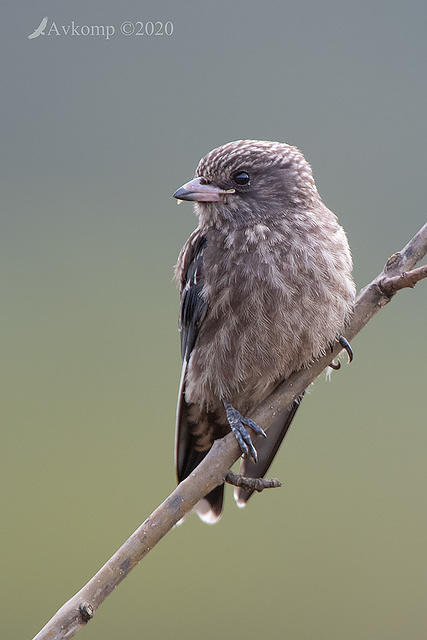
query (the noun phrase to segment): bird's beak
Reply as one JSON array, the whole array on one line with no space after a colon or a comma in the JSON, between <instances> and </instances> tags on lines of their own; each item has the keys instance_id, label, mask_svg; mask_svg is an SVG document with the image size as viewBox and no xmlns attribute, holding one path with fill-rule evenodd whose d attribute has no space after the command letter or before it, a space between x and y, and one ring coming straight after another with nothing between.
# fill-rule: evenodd
<instances>
[{"instance_id":1,"label":"bird's beak","mask_svg":"<svg viewBox=\"0 0 427 640\"><path fill-rule=\"evenodd\" d=\"M178 201L183 200L201 202L216 202L221 201L226 194L234 192L234 189L224 190L211 183L207 183L202 177L197 177L180 187L173 195Z\"/></svg>"}]
</instances>

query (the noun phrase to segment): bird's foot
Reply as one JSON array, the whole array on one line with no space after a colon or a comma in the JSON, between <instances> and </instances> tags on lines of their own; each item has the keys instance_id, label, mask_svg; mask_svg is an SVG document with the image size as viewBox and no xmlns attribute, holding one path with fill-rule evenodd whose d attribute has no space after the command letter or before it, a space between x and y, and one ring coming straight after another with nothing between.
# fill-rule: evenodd
<instances>
[{"instance_id":1,"label":"bird's foot","mask_svg":"<svg viewBox=\"0 0 427 640\"><path fill-rule=\"evenodd\" d=\"M251 429L257 434L267 438L267 435L264 430L251 419L243 416L231 405L227 403L224 403L227 419L231 429L237 441L242 452L246 457L251 457L256 463L258 459L257 452L253 444L248 431L245 427L245 425Z\"/></svg>"}]
</instances>

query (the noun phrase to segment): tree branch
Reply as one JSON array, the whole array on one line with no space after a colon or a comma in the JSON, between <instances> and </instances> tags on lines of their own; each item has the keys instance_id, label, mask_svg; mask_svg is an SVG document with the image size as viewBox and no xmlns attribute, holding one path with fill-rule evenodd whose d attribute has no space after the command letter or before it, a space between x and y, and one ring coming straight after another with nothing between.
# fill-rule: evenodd
<instances>
[{"instance_id":1,"label":"tree branch","mask_svg":"<svg viewBox=\"0 0 427 640\"><path fill-rule=\"evenodd\" d=\"M64 640L70 638L92 618L98 607L131 570L184 515L190 511L200 499L217 486L225 481L231 467L240 455L240 450L232 433L216 441L208 454L199 465L140 526L81 590L64 604L33 640ZM427 277L427 265L414 270L414 266L427 254L427 223L418 232L403 249L390 257L381 273L359 293L353 315L345 336L350 340L365 326L374 315L388 303L396 292L404 287L412 287L420 280ZM251 417L267 430L277 414L284 410L292 401L306 389L341 350L342 346L337 344L334 351L317 360L313 365L294 374L287 380L279 385Z\"/></svg>"},{"instance_id":2,"label":"tree branch","mask_svg":"<svg viewBox=\"0 0 427 640\"><path fill-rule=\"evenodd\" d=\"M399 290L403 288L414 288L417 283L422 279L427 277L427 264L407 272L404 272L396 276L384 278L380 283L380 286L383 292L390 297L396 293Z\"/></svg>"},{"instance_id":3,"label":"tree branch","mask_svg":"<svg viewBox=\"0 0 427 640\"><path fill-rule=\"evenodd\" d=\"M233 473L232 471L228 471L225 477L225 482L235 486L253 490L260 492L268 488L277 488L282 486L281 482L277 479L273 478L268 479L266 478L256 478L248 477Z\"/></svg>"}]
</instances>

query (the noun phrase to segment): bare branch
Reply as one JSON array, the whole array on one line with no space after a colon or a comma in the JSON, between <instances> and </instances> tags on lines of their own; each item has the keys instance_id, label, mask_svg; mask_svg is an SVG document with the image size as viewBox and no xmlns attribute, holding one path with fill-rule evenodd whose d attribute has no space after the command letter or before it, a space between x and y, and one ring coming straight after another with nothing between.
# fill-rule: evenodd
<instances>
[{"instance_id":1,"label":"bare branch","mask_svg":"<svg viewBox=\"0 0 427 640\"><path fill-rule=\"evenodd\" d=\"M130 571L185 514L189 512L200 499L226 479L232 465L240 457L240 450L232 433L216 441L208 454L198 466L139 527L86 585L62 607L36 636L33 640L64 640L70 638L92 618L97 609L105 599ZM412 286L420 279L426 277L425 266L411 271L427 252L427 223L403 249L390 257L383 271L360 292L356 302L353 317L346 331L346 338L351 339L367 324L372 317L390 301L393 294L403 287ZM317 360L313 365L294 374L287 380L279 385L275 390L258 408L252 418L267 430L277 414L281 412L307 388L339 352L343 347L337 344L334 351Z\"/></svg>"},{"instance_id":2,"label":"bare branch","mask_svg":"<svg viewBox=\"0 0 427 640\"><path fill-rule=\"evenodd\" d=\"M260 492L268 488L277 488L282 486L281 482L277 479L273 478L269 479L265 478L254 478L248 477L233 473L232 471L229 471L224 478L226 482L237 487L243 487L247 489L254 490Z\"/></svg>"},{"instance_id":3,"label":"bare branch","mask_svg":"<svg viewBox=\"0 0 427 640\"><path fill-rule=\"evenodd\" d=\"M384 278L379 284L383 292L390 297L396 293L399 290L403 288L414 288L419 281L427 277L427 264L407 272L404 272L396 276Z\"/></svg>"}]
</instances>

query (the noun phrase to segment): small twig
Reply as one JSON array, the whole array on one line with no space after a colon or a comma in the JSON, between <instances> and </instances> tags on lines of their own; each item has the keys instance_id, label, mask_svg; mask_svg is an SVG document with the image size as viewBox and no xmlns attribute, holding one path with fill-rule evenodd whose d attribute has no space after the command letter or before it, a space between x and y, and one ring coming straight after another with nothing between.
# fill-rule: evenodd
<instances>
[{"instance_id":1,"label":"small twig","mask_svg":"<svg viewBox=\"0 0 427 640\"><path fill-rule=\"evenodd\" d=\"M232 433L217 441L199 465L138 528L77 594L64 604L36 636L33 640L65 640L72 637L91 617L106 598L130 571L200 499L223 482L231 467L242 454ZM382 272L359 293L351 321L346 330L346 338L350 340L363 328L376 313L389 303L392 295L387 288L390 280L398 284L398 290L409 283L414 276L407 276L411 269L419 274L424 273L417 281L426 275L423 266L421 270L413 268L427 254L427 223L417 233L401 251L392 255ZM276 388L260 405L251 417L268 430L269 425L316 379L343 347L338 344L332 351L313 363L311 367L298 371Z\"/></svg>"},{"instance_id":2,"label":"small twig","mask_svg":"<svg viewBox=\"0 0 427 640\"><path fill-rule=\"evenodd\" d=\"M281 482L277 479L273 478L269 479L263 478L254 478L248 477L233 473L232 471L228 471L225 477L226 482L237 487L241 487L259 492L269 488L277 488L282 486Z\"/></svg>"},{"instance_id":3,"label":"small twig","mask_svg":"<svg viewBox=\"0 0 427 640\"><path fill-rule=\"evenodd\" d=\"M383 278L379 283L379 285L385 295L392 296L401 289L406 288L414 288L419 281L427 277L427 264L407 272L404 272L396 276Z\"/></svg>"}]
</instances>

